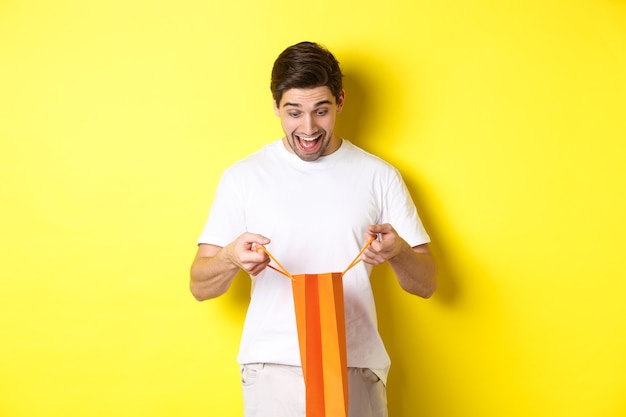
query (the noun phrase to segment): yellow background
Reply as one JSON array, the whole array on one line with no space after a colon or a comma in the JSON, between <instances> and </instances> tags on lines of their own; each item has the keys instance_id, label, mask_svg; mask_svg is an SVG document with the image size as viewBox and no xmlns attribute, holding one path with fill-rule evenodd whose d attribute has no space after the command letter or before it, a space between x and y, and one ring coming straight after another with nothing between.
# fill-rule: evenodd
<instances>
[{"instance_id":1,"label":"yellow background","mask_svg":"<svg viewBox=\"0 0 626 417\"><path fill-rule=\"evenodd\" d=\"M0 415L4 417L67 416L241 416L241 395L235 358L249 285L241 275L227 296L197 304L188 292L188 270L220 173L228 165L282 135L270 103L269 74L274 58L287 46L305 39L321 42L335 52L344 67L347 99L339 134L388 160L402 171L433 239L432 248L441 266L439 293L427 301L403 293L386 266L373 274L382 332L394 361L388 386L390 417L430 416L615 417L626 415L626 221L626 3L622 0L438 1L321 1L310 3L259 1L3 0L0 4Z\"/></svg>"}]
</instances>

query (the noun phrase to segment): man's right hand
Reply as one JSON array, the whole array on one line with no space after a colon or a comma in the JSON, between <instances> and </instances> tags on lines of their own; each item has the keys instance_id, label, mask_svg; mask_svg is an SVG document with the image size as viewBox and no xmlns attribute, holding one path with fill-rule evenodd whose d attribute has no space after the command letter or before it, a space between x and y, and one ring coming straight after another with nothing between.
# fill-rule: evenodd
<instances>
[{"instance_id":1,"label":"man's right hand","mask_svg":"<svg viewBox=\"0 0 626 417\"><path fill-rule=\"evenodd\" d=\"M229 260L239 268L253 276L258 275L262 270L266 268L270 261L268 255L263 251L257 250L258 246L263 246L270 243L270 239L261 235L246 232L241 235L234 241L227 245L224 249Z\"/></svg>"},{"instance_id":2,"label":"man's right hand","mask_svg":"<svg viewBox=\"0 0 626 417\"><path fill-rule=\"evenodd\" d=\"M264 251L256 251L257 247L270 243L270 239L258 234L248 233L242 233L237 239L223 247L209 244L199 244L195 259L192 264L190 274L190 289L195 298L199 300L205 300L219 296L227 291L238 272L242 270L253 276L257 275L269 264L270 259Z\"/></svg>"}]
</instances>

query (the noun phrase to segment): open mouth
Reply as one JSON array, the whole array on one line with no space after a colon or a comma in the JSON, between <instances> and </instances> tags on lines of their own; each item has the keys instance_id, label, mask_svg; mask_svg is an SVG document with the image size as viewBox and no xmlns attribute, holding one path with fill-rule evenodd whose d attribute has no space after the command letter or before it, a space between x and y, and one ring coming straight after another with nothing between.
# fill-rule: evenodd
<instances>
[{"instance_id":1,"label":"open mouth","mask_svg":"<svg viewBox=\"0 0 626 417\"><path fill-rule=\"evenodd\" d=\"M323 135L321 134L317 136L305 136L295 135L296 140L300 149L305 152L313 152L317 150L321 141Z\"/></svg>"}]
</instances>

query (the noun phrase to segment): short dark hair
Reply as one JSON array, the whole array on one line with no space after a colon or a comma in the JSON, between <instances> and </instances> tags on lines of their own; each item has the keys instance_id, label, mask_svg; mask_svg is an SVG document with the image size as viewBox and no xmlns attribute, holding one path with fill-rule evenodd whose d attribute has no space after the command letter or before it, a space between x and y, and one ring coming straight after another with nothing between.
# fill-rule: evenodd
<instances>
[{"instance_id":1,"label":"short dark hair","mask_svg":"<svg viewBox=\"0 0 626 417\"><path fill-rule=\"evenodd\" d=\"M342 91L342 73L338 61L328 49L321 45L311 42L302 42L286 48L278 57L274 63L271 76L271 89L273 98L278 106L284 92L292 88L313 88L327 86L338 102Z\"/></svg>"}]
</instances>

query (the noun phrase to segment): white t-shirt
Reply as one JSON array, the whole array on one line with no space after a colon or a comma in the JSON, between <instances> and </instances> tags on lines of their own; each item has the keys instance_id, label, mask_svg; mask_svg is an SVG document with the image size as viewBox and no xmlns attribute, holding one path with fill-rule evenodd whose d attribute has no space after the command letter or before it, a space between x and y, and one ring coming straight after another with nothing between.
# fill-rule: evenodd
<instances>
[{"instance_id":1,"label":"white t-shirt","mask_svg":"<svg viewBox=\"0 0 626 417\"><path fill-rule=\"evenodd\" d=\"M339 149L330 155L308 162L287 151L279 139L225 170L218 186L208 220L198 242L224 247L244 232L259 233L272 240L267 249L292 274L311 274L344 271L365 243L368 224L390 223L411 247L429 242L429 238L419 218L412 200L398 171L386 162L344 140ZM251 300L246 317L238 357L238 363L274 363L300 366L300 359L291 284L289 279L267 267L262 273L252 278ZM375 305L369 278L371 266L361 262L343 276L348 366L373 369L385 383L390 361L378 331Z\"/></svg>"}]
</instances>

